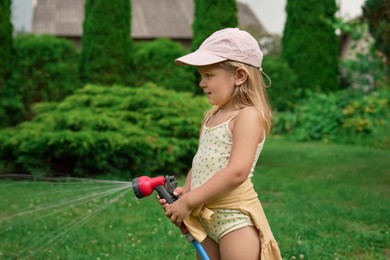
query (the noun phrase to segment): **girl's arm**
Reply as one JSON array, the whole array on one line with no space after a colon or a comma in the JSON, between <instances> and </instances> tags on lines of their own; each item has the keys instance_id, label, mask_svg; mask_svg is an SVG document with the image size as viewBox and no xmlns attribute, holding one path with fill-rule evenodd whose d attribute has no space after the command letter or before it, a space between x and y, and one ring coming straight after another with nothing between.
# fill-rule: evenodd
<instances>
[{"instance_id":1,"label":"girl's arm","mask_svg":"<svg viewBox=\"0 0 390 260\"><path fill-rule=\"evenodd\" d=\"M230 158L227 167L219 171L205 183L199 187L185 194L178 200L167 208L166 214L175 225L180 225L183 219L190 213L193 208L200 206L211 200L215 199L224 195L233 190L243 183L247 178L253 163L258 144L264 137L264 131L261 122L261 115L256 109L248 109L241 112L234 120L233 137L233 143Z\"/></svg>"},{"instance_id":2,"label":"girl's arm","mask_svg":"<svg viewBox=\"0 0 390 260\"><path fill-rule=\"evenodd\" d=\"M188 193L191 189L191 183L192 173L192 169L190 169L187 175L185 183L182 188L183 188L183 192L181 193ZM174 195L176 196L180 194L176 194L176 191L175 190Z\"/></svg>"}]
</instances>

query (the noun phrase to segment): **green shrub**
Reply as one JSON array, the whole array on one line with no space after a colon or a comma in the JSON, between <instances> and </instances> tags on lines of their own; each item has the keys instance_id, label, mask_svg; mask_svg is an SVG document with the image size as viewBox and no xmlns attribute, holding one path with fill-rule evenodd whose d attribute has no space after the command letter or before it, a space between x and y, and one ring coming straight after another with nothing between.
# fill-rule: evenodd
<instances>
[{"instance_id":1,"label":"green shrub","mask_svg":"<svg viewBox=\"0 0 390 260\"><path fill-rule=\"evenodd\" d=\"M131 88L118 86L106 87L87 85L60 103L43 103L35 106L36 117L32 121L24 123L12 129L5 129L0 132L0 160L3 164L3 171L12 171L32 173L44 173L53 174L57 172L78 176L111 175L120 175L124 177L131 177L148 174L185 174L190 166L192 158L197 148L197 143L199 128L203 113L208 107L206 100L200 97L195 98L189 93L178 93L149 84L138 88Z\"/></svg>"},{"instance_id":2,"label":"green shrub","mask_svg":"<svg viewBox=\"0 0 390 260\"><path fill-rule=\"evenodd\" d=\"M368 140L375 147L389 148L390 146L390 99L390 93L381 91L371 95L367 95L362 98L352 100L345 105L342 110L343 117L344 119L342 123L340 132L344 142L351 143L365 144Z\"/></svg>"},{"instance_id":3,"label":"green shrub","mask_svg":"<svg viewBox=\"0 0 390 260\"><path fill-rule=\"evenodd\" d=\"M347 21L343 21L341 18L337 18L334 28L341 31L343 37L350 36L351 40L350 46L351 50L339 63L343 88L349 87L361 89L367 91L369 91L386 84L386 80L388 80L386 67L383 61L383 55L375 49L375 42L368 32L368 23L359 19L355 19Z\"/></svg>"},{"instance_id":4,"label":"green shrub","mask_svg":"<svg viewBox=\"0 0 390 260\"><path fill-rule=\"evenodd\" d=\"M193 70L188 66L184 67L176 65L174 62L175 59L188 53L188 51L180 44L167 39L159 39L154 41L135 44L135 51L133 55L134 67L135 68L134 72L136 76L135 85L141 85L147 82L152 82L160 86L178 91L187 91L194 92L194 77Z\"/></svg>"},{"instance_id":5,"label":"green shrub","mask_svg":"<svg viewBox=\"0 0 390 260\"><path fill-rule=\"evenodd\" d=\"M13 67L9 65L12 63L12 53L13 37L12 39L13 28L11 22L11 0L4 0L0 2L0 41L1 45L0 52L0 96L2 93L2 91L5 85L6 78L8 78L10 71Z\"/></svg>"},{"instance_id":6,"label":"green shrub","mask_svg":"<svg viewBox=\"0 0 390 260\"><path fill-rule=\"evenodd\" d=\"M34 103L45 101L57 101L72 93L76 88L80 87L77 69L78 55L75 48L69 41L46 35L39 36L29 35L23 35L15 38L14 45L16 56L16 65L13 71L10 81L10 86L19 96L28 112Z\"/></svg>"},{"instance_id":7,"label":"green shrub","mask_svg":"<svg viewBox=\"0 0 390 260\"><path fill-rule=\"evenodd\" d=\"M335 18L335 14L337 10L336 1L332 0L319 1L313 0L297 0L293 1L288 1L286 6L287 18L284 29L282 43L282 55L289 65L295 72L302 87L312 91L323 91L327 92L339 89L338 76L338 40L332 24Z\"/></svg>"},{"instance_id":8,"label":"green shrub","mask_svg":"<svg viewBox=\"0 0 390 260\"><path fill-rule=\"evenodd\" d=\"M0 45L1 43L0 52L0 128L6 127L14 124L20 121L24 117L23 110L23 106L19 97L16 91L10 88L8 80L9 80L12 70L16 67L14 63L15 61L13 57L14 56L13 39L13 29L11 21L11 0L5 0L0 2Z\"/></svg>"},{"instance_id":9,"label":"green shrub","mask_svg":"<svg viewBox=\"0 0 390 260\"><path fill-rule=\"evenodd\" d=\"M388 76L390 76L390 61L389 63L390 55L390 24L389 26L390 18L389 14L390 10L390 1L386 0L366 0L363 7L363 14L365 18L367 18L371 35L375 38L375 45L378 50L384 54L386 62L387 68Z\"/></svg>"},{"instance_id":10,"label":"green shrub","mask_svg":"<svg viewBox=\"0 0 390 260\"><path fill-rule=\"evenodd\" d=\"M0 103L0 129L11 126L13 126L24 120L26 115L26 111L20 96L14 89L10 88L6 88L1 94Z\"/></svg>"},{"instance_id":11,"label":"green shrub","mask_svg":"<svg viewBox=\"0 0 390 260\"><path fill-rule=\"evenodd\" d=\"M132 41L131 36L131 1L127 0L105 1L107 0L85 0L85 18L83 22L82 48L80 62L80 77L84 83L88 83L108 85L117 84L127 85L132 79L131 66Z\"/></svg>"},{"instance_id":12,"label":"green shrub","mask_svg":"<svg viewBox=\"0 0 390 260\"><path fill-rule=\"evenodd\" d=\"M308 99L304 101L292 112L279 113L275 114L273 134L288 134L292 139L301 141L318 140L371 146L381 148L390 148L390 138L388 134L390 130L390 95L389 91L383 90L376 91L369 94L357 90L349 89L330 94L318 93L314 94L310 94Z\"/></svg>"},{"instance_id":13,"label":"green shrub","mask_svg":"<svg viewBox=\"0 0 390 260\"><path fill-rule=\"evenodd\" d=\"M264 72L269 76L272 82L271 86L267 90L268 96L273 109L279 111L285 111L293 108L296 100L300 97L300 89L296 88L297 77L293 71L288 67L287 63L282 60L278 57L274 56L267 56L264 60L262 67L264 68ZM264 80L267 85L268 79L263 75Z\"/></svg>"}]
</instances>

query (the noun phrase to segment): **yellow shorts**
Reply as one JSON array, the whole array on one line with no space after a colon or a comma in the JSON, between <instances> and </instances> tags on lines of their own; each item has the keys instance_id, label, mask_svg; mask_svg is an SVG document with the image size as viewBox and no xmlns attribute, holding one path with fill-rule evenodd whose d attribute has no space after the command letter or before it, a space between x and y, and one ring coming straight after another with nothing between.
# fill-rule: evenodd
<instances>
[{"instance_id":1,"label":"yellow shorts","mask_svg":"<svg viewBox=\"0 0 390 260\"><path fill-rule=\"evenodd\" d=\"M206 231L208 236L218 243L221 238L225 235L231 232L244 227L249 226L255 226L252 220L249 216L238 210L230 209L213 209L214 213L213 218L209 221L204 220L206 219L200 218L200 222L201 222Z\"/></svg>"}]
</instances>

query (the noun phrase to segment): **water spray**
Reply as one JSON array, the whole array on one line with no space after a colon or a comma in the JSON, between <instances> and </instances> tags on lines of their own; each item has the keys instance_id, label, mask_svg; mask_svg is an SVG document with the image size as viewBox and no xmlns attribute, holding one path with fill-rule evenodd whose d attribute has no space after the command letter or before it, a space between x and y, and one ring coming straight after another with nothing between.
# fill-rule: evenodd
<instances>
[{"instance_id":1,"label":"water spray","mask_svg":"<svg viewBox=\"0 0 390 260\"><path fill-rule=\"evenodd\" d=\"M174 176L160 176L152 178L146 176L142 176L133 179L132 184L133 191L137 198L141 199L150 195L151 195L155 189L160 197L160 198L165 199L168 204L173 204L178 198L173 193L177 186ZM208 260L210 259L202 245L194 239L183 222L180 227L182 234L184 234L188 242L193 244L199 254L203 260Z\"/></svg>"}]
</instances>

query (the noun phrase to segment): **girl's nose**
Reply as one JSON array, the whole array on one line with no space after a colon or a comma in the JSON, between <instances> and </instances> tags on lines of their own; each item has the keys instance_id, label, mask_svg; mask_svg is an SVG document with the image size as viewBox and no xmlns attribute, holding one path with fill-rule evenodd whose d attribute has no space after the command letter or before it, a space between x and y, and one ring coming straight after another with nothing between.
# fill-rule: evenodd
<instances>
[{"instance_id":1,"label":"girl's nose","mask_svg":"<svg viewBox=\"0 0 390 260\"><path fill-rule=\"evenodd\" d=\"M203 89L204 88L206 87L204 80L201 80L199 83L199 87Z\"/></svg>"}]
</instances>

